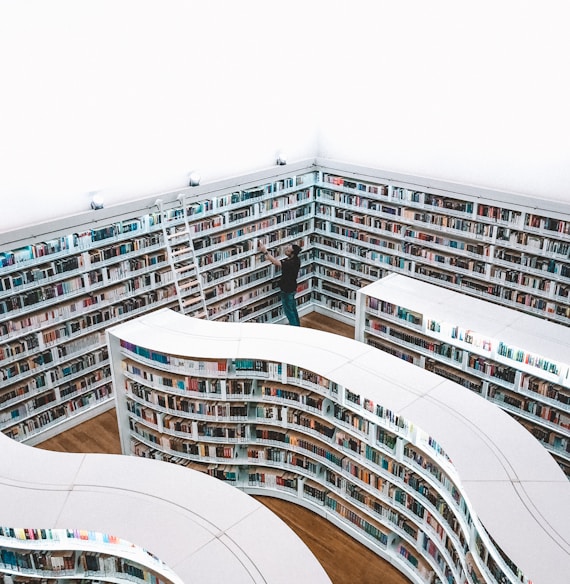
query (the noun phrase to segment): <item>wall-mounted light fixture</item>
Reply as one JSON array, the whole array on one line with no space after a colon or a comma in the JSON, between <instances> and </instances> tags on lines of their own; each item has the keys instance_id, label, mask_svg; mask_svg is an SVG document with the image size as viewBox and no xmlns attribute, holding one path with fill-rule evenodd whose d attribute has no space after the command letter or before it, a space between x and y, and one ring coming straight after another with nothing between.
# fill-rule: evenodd
<instances>
[{"instance_id":1,"label":"wall-mounted light fixture","mask_svg":"<svg viewBox=\"0 0 570 584\"><path fill-rule=\"evenodd\" d=\"M287 158L284 152L278 152L276 159L276 164L279 165L286 165L287 163Z\"/></svg>"},{"instance_id":2,"label":"wall-mounted light fixture","mask_svg":"<svg viewBox=\"0 0 570 584\"><path fill-rule=\"evenodd\" d=\"M92 195L91 204L91 208L94 210L104 209L104 200L102 196L102 195L95 193Z\"/></svg>"},{"instance_id":3,"label":"wall-mounted light fixture","mask_svg":"<svg viewBox=\"0 0 570 584\"><path fill-rule=\"evenodd\" d=\"M201 176L197 171L194 171L190 173L189 178L189 186L192 187L198 186L200 184Z\"/></svg>"}]
</instances>

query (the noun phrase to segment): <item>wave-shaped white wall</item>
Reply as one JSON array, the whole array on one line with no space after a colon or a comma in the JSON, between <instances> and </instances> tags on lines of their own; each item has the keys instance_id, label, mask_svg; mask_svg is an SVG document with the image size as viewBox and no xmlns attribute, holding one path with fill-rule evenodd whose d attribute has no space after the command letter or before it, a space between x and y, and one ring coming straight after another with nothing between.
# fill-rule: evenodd
<instances>
[{"instance_id":1,"label":"wave-shaped white wall","mask_svg":"<svg viewBox=\"0 0 570 584\"><path fill-rule=\"evenodd\" d=\"M202 473L162 462L118 455L56 453L22 445L0 434L0 525L4 527L87 530L116 536L152 553L174 572L173 582L196 582L205 583L233 582L247 584L305 582L330 584L329 578L307 547L289 527L258 501L227 485ZM295 557L299 561L283 563L283 557ZM83 541L84 549L92 549L92 542ZM29 543L36 549L42 549L37 540ZM113 545L106 551L113 555Z\"/></svg>"},{"instance_id":2,"label":"wave-shaped white wall","mask_svg":"<svg viewBox=\"0 0 570 584\"><path fill-rule=\"evenodd\" d=\"M177 362L185 359L252 359L297 366L334 382L339 386L339 395L346 388L402 417L418 435L432 437L451 459L452 467L446 461L442 464L464 496L472 518L481 523L493 539L530 581L536 584L562 583L570 562L570 527L566 519L570 506L570 486L564 474L550 455L533 436L500 409L463 387L362 343L320 331L272 324L216 322L197 320L164 308L107 330L117 392L124 391L126 370L123 366L121 342L159 353L156 358L145 361L147 365L155 362L171 375L176 366L169 363L169 354ZM124 451L128 451L131 436L124 395L118 395L119 424ZM141 379L160 378L161 372L142 373ZM374 419L374 415L359 408L359 415ZM181 363L181 375L190 375ZM342 406L350 408L351 404L345 399ZM471 533L469 545L476 546ZM144 407L153 408L146 401ZM334 424L332 416L327 421Z\"/></svg>"}]
</instances>

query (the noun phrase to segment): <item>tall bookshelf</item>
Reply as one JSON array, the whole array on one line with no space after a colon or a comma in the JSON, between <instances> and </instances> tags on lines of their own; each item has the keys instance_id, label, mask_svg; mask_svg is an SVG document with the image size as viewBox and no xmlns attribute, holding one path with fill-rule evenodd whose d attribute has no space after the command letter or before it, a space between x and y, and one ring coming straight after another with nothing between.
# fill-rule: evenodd
<instances>
[{"instance_id":1,"label":"tall bookshelf","mask_svg":"<svg viewBox=\"0 0 570 584\"><path fill-rule=\"evenodd\" d=\"M43 226L45 238L36 235L37 230L2 235L11 246L0 254L0 378L0 430L8 436L33 445L115 405L103 330L111 325L166 306L194 316L213 319L274 321L283 318L272 268L256 251L258 237L269 243L294 241L306 247L312 228L314 170L310 164L300 164L297 173L292 169L276 177L273 171L215 187L205 192L187 189L118 209L94 211L81 217ZM311 291L311 263L306 261L299 282L301 312L307 309Z\"/></svg>"},{"instance_id":2,"label":"tall bookshelf","mask_svg":"<svg viewBox=\"0 0 570 584\"><path fill-rule=\"evenodd\" d=\"M505 410L530 431L553 455L566 473L570 475L570 332L567 327L473 298L398 274L392 274L359 290L356 315L355 338L465 386Z\"/></svg>"},{"instance_id":3,"label":"tall bookshelf","mask_svg":"<svg viewBox=\"0 0 570 584\"><path fill-rule=\"evenodd\" d=\"M173 305L177 301L160 234L156 230L156 214L148 214L140 218L121 221L102 227L95 227L79 232L62 234L41 242L29 242L26 246L1 254L2 273L0 299L1 374L2 380L0 423L4 433L12 438L33 443L50 429L57 427L64 429L76 416L95 415L113 406L108 357L104 340L104 330L108 324L143 312L153 307Z\"/></svg>"},{"instance_id":4,"label":"tall bookshelf","mask_svg":"<svg viewBox=\"0 0 570 584\"><path fill-rule=\"evenodd\" d=\"M294 582L311 582L330 584L330 580L314 556L293 531L260 502L204 474L161 462L113 455L59 453L32 448L0 435L0 496L4 502L0 510L0 580L3 584L27 582L113 582L117 584L182 584L190 582L213 584L232 581L246 584ZM283 556L296 559L283 563Z\"/></svg>"},{"instance_id":5,"label":"tall bookshelf","mask_svg":"<svg viewBox=\"0 0 570 584\"><path fill-rule=\"evenodd\" d=\"M201 275L208 318L212 320L273 322L282 318L282 312L278 300L274 269L257 250L257 242L262 239L269 247L296 243L307 249L310 235L313 229L313 187L315 179L315 171L307 171L294 176L290 176L246 190L228 192L208 199L189 203L186 208L189 219L190 232ZM299 273L298 286L298 302L301 306L309 304L311 289L311 263L304 258L304 265Z\"/></svg>"},{"instance_id":6,"label":"tall bookshelf","mask_svg":"<svg viewBox=\"0 0 570 584\"><path fill-rule=\"evenodd\" d=\"M354 322L357 289L391 273L399 273L519 310L566 325L570 325L570 205L553 201L538 201L523 196L345 165L322 160L315 192L315 231L312 238L318 285L314 294L316 306L341 315L345 319Z\"/></svg>"},{"instance_id":7,"label":"tall bookshelf","mask_svg":"<svg viewBox=\"0 0 570 584\"><path fill-rule=\"evenodd\" d=\"M570 488L567 478L544 448L505 413L461 386L359 342L319 331L259 323L210 322L163 309L109 329L107 334L114 381L122 451L127 454L152 458L199 470L248 493L278 497L302 505L322 515L401 570L413 583L562 583L565 576L560 567L570 564L570 533L564 510L570 509Z\"/></svg>"},{"instance_id":8,"label":"tall bookshelf","mask_svg":"<svg viewBox=\"0 0 570 584\"><path fill-rule=\"evenodd\" d=\"M390 273L400 273L568 326L570 322L570 260L570 207L566 204L531 200L525 197L323 160L314 159L167 193L26 228L0 234L0 431L17 440L34 445L114 405L104 333L107 327L163 307L215 321L279 323L283 318L275 283L275 269L256 252L259 238L272 248L296 241L304 248L297 300L301 314L315 310L354 325L358 289Z\"/></svg>"}]
</instances>

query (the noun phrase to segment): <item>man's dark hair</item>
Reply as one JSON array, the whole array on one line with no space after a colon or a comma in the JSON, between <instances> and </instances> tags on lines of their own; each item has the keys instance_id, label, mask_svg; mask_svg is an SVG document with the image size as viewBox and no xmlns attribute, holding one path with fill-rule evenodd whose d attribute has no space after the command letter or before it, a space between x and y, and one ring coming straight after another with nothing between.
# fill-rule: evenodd
<instances>
[{"instance_id":1,"label":"man's dark hair","mask_svg":"<svg viewBox=\"0 0 570 584\"><path fill-rule=\"evenodd\" d=\"M302 250L302 249L299 245L295 244L292 244L292 250L294 255L297 257Z\"/></svg>"}]
</instances>

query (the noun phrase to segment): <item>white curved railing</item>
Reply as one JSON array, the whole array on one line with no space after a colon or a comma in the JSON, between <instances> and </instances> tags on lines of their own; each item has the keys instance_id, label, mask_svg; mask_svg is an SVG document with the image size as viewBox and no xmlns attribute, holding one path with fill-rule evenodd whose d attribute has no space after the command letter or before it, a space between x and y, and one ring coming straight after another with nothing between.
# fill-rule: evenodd
<instances>
[{"instance_id":1,"label":"white curved railing","mask_svg":"<svg viewBox=\"0 0 570 584\"><path fill-rule=\"evenodd\" d=\"M151 390L198 399L184 389L161 385L161 372L179 371L181 377L188 376L188 364L202 360L227 360L228 365L245 358L271 363L276 370L268 376L275 382L307 390L311 383L282 372L290 366L331 381L330 387L315 390L331 409L342 408L379 430L388 429L397 440L392 459L420 476L452 511L459 526L455 532L438 513L438 508L400 479L330 441L325 440L326 450L344 457L345 465L331 464L319 454L312 457L321 465L320 473L293 473L304 484L312 483L331 494L327 504L318 504L314 496L303 496L303 488L291 490L288 485L257 490L259 485L232 476L232 482L247 492L267 494L295 501L322 514L399 567L414 582L428 582L432 573L415 571L400 558L391 543L397 539L416 551L438 579L471 582L522 582L536 584L563 584L570 568L570 486L563 472L536 439L498 408L464 388L357 341L314 330L266 324L209 322L193 319L168 310L160 310L108 330L108 337L118 404L119 421L123 452L130 452L131 438L138 440L158 456L178 455L181 460L200 462L200 456L171 450L167 442L149 440L144 432L129 431L129 421L144 429L145 420L128 412L125 403L132 383L146 383ZM375 545L332 507L335 488L324 478L325 468L357 487L387 508L377 516L364 508L363 516L384 529L390 526L392 510L399 510L421 530L413 537L397 524ZM376 493L366 483L351 478L350 467L354 463L366 464L378 477L421 503L438 521L448 536L451 550L431 538L436 547L429 554L422 548L422 534L433 535L433 528L425 519L416 519L389 493ZM256 463L236 450L235 458L217 458L219 464L255 472ZM152 382L123 367L125 360L157 373ZM347 432L347 425L323 410L319 420L334 426L334 432ZM243 379L244 373L231 371L217 374L197 371L190 376ZM277 430L304 433L300 425L267 421L267 427ZM275 399L264 400L261 390L242 397L247 404L275 404ZM158 361L131 350L134 345L161 353ZM277 437L276 446L311 457L311 452L298 445L284 446ZM209 440L194 431L188 434L188 442L206 444ZM365 434L352 433L381 454L381 448ZM224 394L202 394L199 400L224 402ZM253 430L245 445L267 443L266 438L256 441ZM258 375L252 370L251 379L267 380L268 372ZM228 418L219 417L223 424L244 424ZM253 428L259 421L254 415L247 423ZM314 432L306 431L307 440L314 440ZM285 463L282 470L292 473L291 466ZM192 422L191 412L180 415ZM160 431L160 423L147 427ZM168 441L168 431L161 435Z\"/></svg>"},{"instance_id":2,"label":"white curved railing","mask_svg":"<svg viewBox=\"0 0 570 584\"><path fill-rule=\"evenodd\" d=\"M256 583L314 582L330 584L329 578L306 546L281 520L255 499L202 473L159 461L108 454L66 454L42 450L20 444L0 433L0 574L62 580L79 578L120 582L163 582L168 584L233 582ZM283 556L299 558L297 562L283 562ZM97 569L87 557L100 559ZM21 561L15 559L20 553Z\"/></svg>"}]
</instances>

